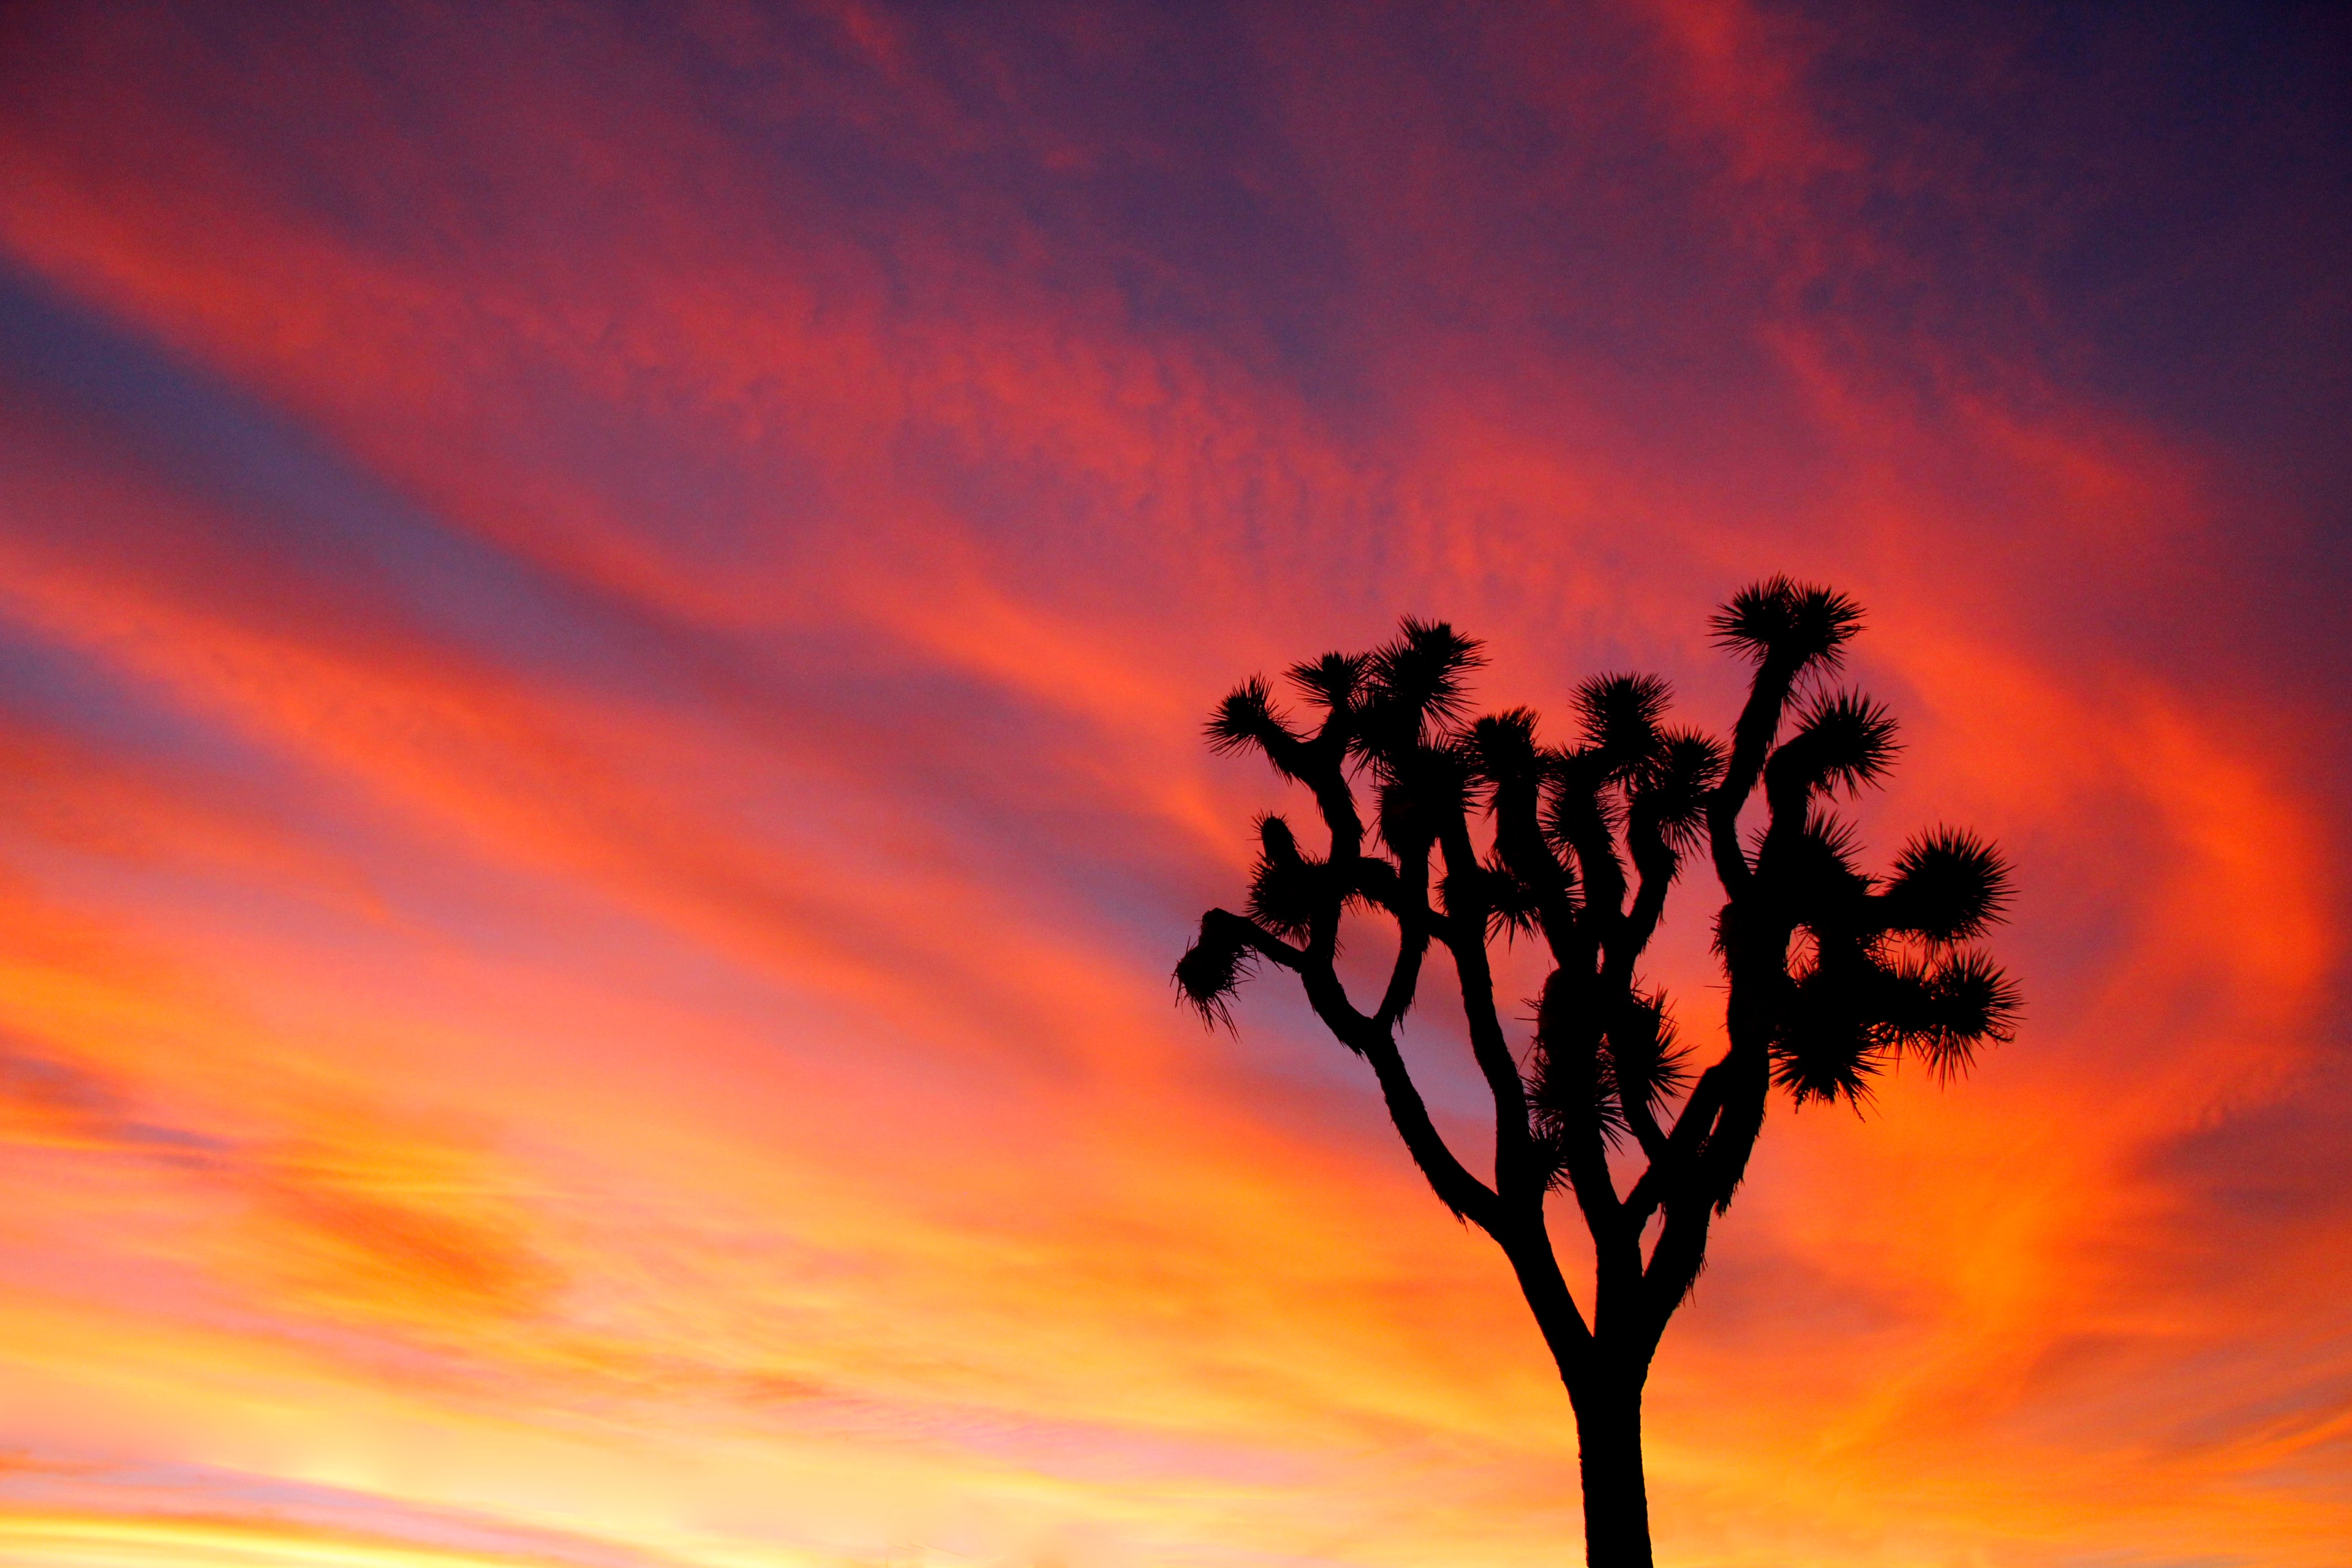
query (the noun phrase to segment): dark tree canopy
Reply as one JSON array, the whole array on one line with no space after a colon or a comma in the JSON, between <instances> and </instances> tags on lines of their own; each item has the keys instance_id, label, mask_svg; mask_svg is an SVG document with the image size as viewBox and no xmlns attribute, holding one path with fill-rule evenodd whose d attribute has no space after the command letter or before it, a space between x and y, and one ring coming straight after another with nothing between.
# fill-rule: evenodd
<instances>
[{"instance_id":1,"label":"dark tree canopy","mask_svg":"<svg viewBox=\"0 0 2352 1568\"><path fill-rule=\"evenodd\" d=\"M1284 816L1263 816L1245 913L1211 910L1174 973L1181 994L1210 1020L1231 1026L1229 998L1259 963L1291 971L1329 1032L1371 1066L1397 1131L1439 1199L1500 1245L1551 1352L1579 1421L1589 1563L1605 1568L1651 1563L1640 1432L1640 1394L1664 1328L1698 1278L1710 1226L1740 1184L1775 1084L1795 1101L1866 1102L1874 1079L1906 1055L1948 1079L1986 1042L2010 1039L2019 1004L2013 985L1971 942L2002 914L2010 876L1992 846L1967 832L1940 827L1916 836L1880 875L1861 868L1861 845L1835 805L1884 777L1900 750L1886 710L1834 681L1862 612L1843 594L1776 578L1741 591L1712 618L1717 644L1753 665L1749 693L1727 742L1668 721L1669 687L1652 675L1595 676L1576 689L1571 740L1548 744L1528 709L1475 716L1465 683L1484 661L1479 644L1444 624L1405 619L1394 639L1366 654L1327 654L1286 671L1293 711L1263 678L1245 681L1221 702L1206 730L1219 752L1255 752L1312 795L1322 842L1311 848ZM1462 1164L1433 1125L1396 1040L1433 942L1452 958L1474 1057L1495 1103L1495 1165L1490 1182ZM1714 942L1727 983L1727 1051L1700 1072L1677 1037L1669 1001L1639 971L1679 873L1704 849L1722 891ZM1540 941L1550 963L1524 1056L1507 1039L1489 957L1495 943ZM1349 918L1391 921L1399 951L1377 1000L1351 996L1335 963ZM1546 1196L1559 1190L1572 1199L1595 1247L1589 1318L1564 1279L1547 1232ZM1638 1172L1621 1192L1611 1153Z\"/></svg>"}]
</instances>

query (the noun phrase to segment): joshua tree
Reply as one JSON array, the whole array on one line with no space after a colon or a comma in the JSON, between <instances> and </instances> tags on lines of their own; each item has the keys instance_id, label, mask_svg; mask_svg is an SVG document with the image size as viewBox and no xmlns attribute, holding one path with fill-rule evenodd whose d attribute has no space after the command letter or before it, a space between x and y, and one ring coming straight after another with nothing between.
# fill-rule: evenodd
<instances>
[{"instance_id":1,"label":"joshua tree","mask_svg":"<svg viewBox=\"0 0 2352 1568\"><path fill-rule=\"evenodd\" d=\"M1664 722L1669 690L1653 676L1600 676L1577 690L1578 739L1547 747L1527 709L1472 719L1464 685L1480 646L1444 625L1405 619L1397 638L1366 655L1328 654L1286 672L1309 716L1286 719L1264 679L1247 680L1222 702L1206 728L1217 752L1254 750L1312 794L1328 844L1312 855L1282 816L1264 816L1246 915L1213 909L1174 972L1181 994L1209 1019L1231 1026L1228 999L1260 960L1294 973L1330 1033L1371 1066L1397 1131L1440 1200L1502 1248L1556 1363L1578 1422L1589 1564L1646 1568L1652 1561L1641 1443L1641 1394L1664 1328L1698 1278L1710 1226L1739 1185L1775 1083L1799 1103L1866 1100L1874 1077L1907 1053L1941 1079L1966 1068L1978 1044L2009 1038L2019 1004L2011 982L1967 942L2000 916L2009 878L1996 851L1973 835L1942 828L1914 837L1885 876L1858 869L1855 837L1830 805L1882 776L1897 751L1893 719L1875 702L1828 684L1862 616L1844 595L1777 578L1742 591L1712 619L1718 642L1755 666L1729 744ZM1466 1169L1434 1127L1397 1041L1432 942L1451 955L1474 1057L1495 1103L1495 1164L1491 1184ZM1726 1052L1695 1078L1663 996L1638 969L1685 856L1705 844L1724 894L1715 943L1727 984ZM1497 1007L1489 948L1519 935L1541 942L1549 963L1528 1047L1516 1053ZM1381 996L1367 1009L1350 996L1334 963L1349 915L1393 921L1399 951ZM1568 1192L1591 1237L1596 1262L1589 1320L1571 1293L1547 1235L1546 1198ZM1763 818L1743 837L1742 810L1761 791ZM1358 787L1375 807L1368 830Z\"/></svg>"}]
</instances>

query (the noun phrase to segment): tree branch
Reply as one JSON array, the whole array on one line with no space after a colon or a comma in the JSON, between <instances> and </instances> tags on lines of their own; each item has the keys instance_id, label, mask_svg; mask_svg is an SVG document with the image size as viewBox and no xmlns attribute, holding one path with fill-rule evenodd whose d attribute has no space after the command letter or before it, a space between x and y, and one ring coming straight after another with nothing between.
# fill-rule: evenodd
<instances>
[{"instance_id":1,"label":"tree branch","mask_svg":"<svg viewBox=\"0 0 2352 1568\"><path fill-rule=\"evenodd\" d=\"M1498 1019L1486 943L1488 905L1477 890L1481 873L1464 812L1449 813L1440 840L1447 868L1445 915L1435 930L1452 954L1475 1058L1489 1088L1496 1117L1496 1184L1498 1191L1541 1191L1548 1175L1535 1159L1525 1084Z\"/></svg>"},{"instance_id":2,"label":"tree branch","mask_svg":"<svg viewBox=\"0 0 2352 1568\"><path fill-rule=\"evenodd\" d=\"M1559 801L1559 820L1576 857L1583 887L1583 900L1576 920L1578 937L1573 958L1560 961L1591 968L1594 957L1613 937L1622 921L1625 878L1608 820L1602 811L1597 789L1588 792L1571 781L1564 781Z\"/></svg>"},{"instance_id":3,"label":"tree branch","mask_svg":"<svg viewBox=\"0 0 2352 1568\"><path fill-rule=\"evenodd\" d=\"M1615 988L1630 987L1635 962L1656 932L1669 891L1680 868L1680 858L1665 839L1652 812L1637 802L1629 812L1624 838L1640 878L1632 907L1608 948L1607 979Z\"/></svg>"},{"instance_id":4,"label":"tree branch","mask_svg":"<svg viewBox=\"0 0 2352 1568\"><path fill-rule=\"evenodd\" d=\"M1367 860L1365 866L1377 866L1392 877L1395 885L1375 900L1398 922L1399 950L1375 1019L1384 1027L1392 1028L1412 1006L1418 980L1435 921L1428 903L1428 860L1425 849L1417 858L1401 856L1402 868L1391 868L1386 861Z\"/></svg>"},{"instance_id":5,"label":"tree branch","mask_svg":"<svg viewBox=\"0 0 2352 1568\"><path fill-rule=\"evenodd\" d=\"M1559 1266L1538 1202L1525 1226L1496 1235L1545 1340L1564 1384L1573 1396L1580 1394L1590 1382L1595 1349L1594 1337Z\"/></svg>"},{"instance_id":6,"label":"tree branch","mask_svg":"<svg viewBox=\"0 0 2352 1568\"><path fill-rule=\"evenodd\" d=\"M1627 1196L1625 1205L1630 1220L1639 1228L1671 1194L1678 1179L1691 1167L1719 1115L1732 1076L1729 1052L1708 1068L1695 1087L1662 1142L1662 1147Z\"/></svg>"},{"instance_id":7,"label":"tree branch","mask_svg":"<svg viewBox=\"0 0 2352 1568\"><path fill-rule=\"evenodd\" d=\"M1704 1263L1708 1232L1716 1210L1713 1203L1685 1195L1667 1205L1662 1231L1639 1283L1636 1352L1645 1359L1660 1339L1670 1318L1688 1294Z\"/></svg>"},{"instance_id":8,"label":"tree branch","mask_svg":"<svg viewBox=\"0 0 2352 1568\"><path fill-rule=\"evenodd\" d=\"M1488 807L1495 822L1496 847L1507 868L1535 894L1538 917L1556 964L1568 963L1574 952L1575 901L1568 871L1544 839L1539 825L1537 782L1531 774L1496 782Z\"/></svg>"},{"instance_id":9,"label":"tree branch","mask_svg":"<svg viewBox=\"0 0 2352 1568\"><path fill-rule=\"evenodd\" d=\"M1572 1072L1574 1078L1551 1085L1562 1168L1595 1248L1600 1275L1595 1283L1622 1287L1627 1275L1638 1279L1638 1239L1639 1225L1627 1227L1625 1209L1615 1193L1601 1122L1598 1047L1601 1037L1585 991L1591 978L1563 967L1548 978L1539 1006L1539 1030L1550 1071Z\"/></svg>"},{"instance_id":10,"label":"tree branch","mask_svg":"<svg viewBox=\"0 0 2352 1568\"><path fill-rule=\"evenodd\" d=\"M1738 817L1759 780L1798 671L1769 654L1759 666L1748 696L1735 727L1734 744L1723 779L1709 799L1708 826L1712 857L1727 897L1736 898L1747 888L1753 872L1738 842Z\"/></svg>"},{"instance_id":11,"label":"tree branch","mask_svg":"<svg viewBox=\"0 0 2352 1568\"><path fill-rule=\"evenodd\" d=\"M1453 1212L1495 1235L1501 1215L1496 1194L1462 1165L1438 1132L1386 1024L1366 1016L1353 1005L1331 965L1318 954L1291 945L1244 917L1214 909L1202 918L1203 931L1228 932L1251 950L1299 975L1311 1006L1332 1035L1371 1063L1395 1127L1433 1189Z\"/></svg>"},{"instance_id":12,"label":"tree branch","mask_svg":"<svg viewBox=\"0 0 2352 1568\"><path fill-rule=\"evenodd\" d=\"M1427 1110L1391 1033L1369 1029L1360 1052L1371 1062L1394 1126L1435 1194L1452 1212L1500 1238L1503 1217L1496 1194L1469 1172L1454 1154L1428 1116Z\"/></svg>"}]
</instances>

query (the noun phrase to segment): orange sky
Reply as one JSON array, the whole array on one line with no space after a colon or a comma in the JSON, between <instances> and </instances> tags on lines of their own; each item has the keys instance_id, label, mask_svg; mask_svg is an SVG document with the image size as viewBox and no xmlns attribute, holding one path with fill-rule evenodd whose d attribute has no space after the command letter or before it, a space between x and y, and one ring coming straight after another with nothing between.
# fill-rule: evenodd
<instances>
[{"instance_id":1,"label":"orange sky","mask_svg":"<svg viewBox=\"0 0 2352 1568\"><path fill-rule=\"evenodd\" d=\"M1904 765L1864 824L1969 823L2011 848L2023 892L1998 944L2030 998L2025 1031L1954 1090L1899 1076L1871 1116L1781 1108L1651 1383L1651 1475L1662 1563L2118 1568L2341 1563L2352 1516L2352 1095L2344 1005L2347 246L2346 32L2315 14L2037 26L1685 0L1550 9L697 5L14 6L0 15L0 1563L134 1565L1496 1565L1568 1561L1578 1535L1572 1420L1499 1259L1419 1185L1360 1069L1278 986L1249 994L1232 1039L1176 1011L1166 975L1201 908L1235 898L1272 776L1198 743L1206 709L1235 678L1433 614L1489 639L1486 700L1552 709L1599 668L1668 673L1690 721L1726 727L1738 689L1703 619L1731 587L1774 570L1836 582L1873 612L1855 671L1906 720ZM1689 883L1658 958L1692 1034L1710 1037L1709 883ZM1475 1147L1476 1078L1435 1007L1407 1031L1442 1119Z\"/></svg>"}]
</instances>

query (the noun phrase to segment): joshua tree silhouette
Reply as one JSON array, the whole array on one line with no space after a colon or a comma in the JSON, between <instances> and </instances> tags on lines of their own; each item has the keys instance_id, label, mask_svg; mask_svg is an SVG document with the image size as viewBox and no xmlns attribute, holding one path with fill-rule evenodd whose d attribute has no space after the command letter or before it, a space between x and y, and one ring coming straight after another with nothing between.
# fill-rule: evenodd
<instances>
[{"instance_id":1,"label":"joshua tree silhouette","mask_svg":"<svg viewBox=\"0 0 2352 1568\"><path fill-rule=\"evenodd\" d=\"M1261 751L1279 773L1309 788L1329 840L1325 855L1309 855L1282 816L1263 816L1247 914L1211 910L1174 972L1181 994L1209 1020L1231 1026L1228 1000L1260 960L1294 973L1330 1033L1371 1066L1397 1131L1440 1200L1501 1247L1553 1357L1578 1420L1588 1563L1595 1568L1652 1563L1641 1436L1641 1395L1663 1330L1698 1277L1709 1231L1740 1183L1775 1083L1797 1101L1864 1101L1874 1077L1907 1052L1943 1079L1965 1068L1979 1043L2010 1039L2019 998L2003 973L1966 943L2000 917L2010 879L1995 849L1969 833L1940 828L1914 837L1884 877L1857 868L1855 836L1829 805L1882 777L1896 752L1894 720L1872 700L1828 685L1862 615L1844 595L1777 577L1740 592L1712 618L1717 642L1755 665L1729 746L1664 722L1669 689L1654 676L1599 676L1577 690L1578 742L1545 747L1528 709L1472 719L1464 680L1483 660L1478 644L1444 624L1405 619L1396 638L1367 655L1328 654L1286 672L1314 721L1294 725L1263 678L1233 690L1206 726L1217 752ZM1465 1169L1433 1126L1396 1038L1433 941L1452 957L1474 1057L1495 1102L1493 1184ZM1724 893L1715 943L1727 984L1726 1053L1694 1079L1664 997L1637 971L1685 856L1705 843ZM1541 939L1550 963L1523 1064L1497 1012L1489 948L1517 934ZM1381 996L1369 1011L1352 1000L1335 967L1343 916L1392 921L1400 948ZM1546 1195L1570 1193L1595 1248L1591 1319L1579 1309L1546 1232ZM1761 789L1763 823L1743 841L1741 811ZM1370 785L1376 810L1368 834L1357 785Z\"/></svg>"}]
</instances>

